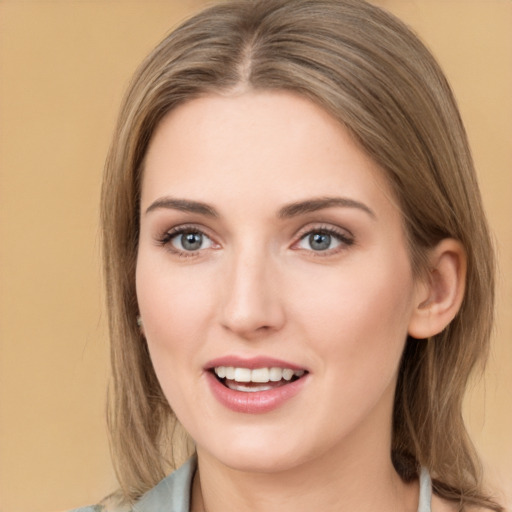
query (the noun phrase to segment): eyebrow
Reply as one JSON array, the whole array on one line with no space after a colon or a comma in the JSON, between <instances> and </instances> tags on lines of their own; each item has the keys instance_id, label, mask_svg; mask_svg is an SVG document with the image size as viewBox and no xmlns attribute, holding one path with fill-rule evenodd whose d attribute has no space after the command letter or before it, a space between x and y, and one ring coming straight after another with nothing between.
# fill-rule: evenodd
<instances>
[{"instance_id":1,"label":"eyebrow","mask_svg":"<svg viewBox=\"0 0 512 512\"><path fill-rule=\"evenodd\" d=\"M195 213L209 217L219 217L218 212L211 206L205 203L189 200L166 197L155 200L146 210L146 214L152 211L160 208L177 210L191 213Z\"/></svg>"},{"instance_id":2,"label":"eyebrow","mask_svg":"<svg viewBox=\"0 0 512 512\"><path fill-rule=\"evenodd\" d=\"M313 212L324 209L333 207L356 208L361 210L368 214L374 221L377 217L373 210L363 203L353 199L342 197L321 197L292 203L281 208L278 214L279 218L289 218Z\"/></svg>"},{"instance_id":3,"label":"eyebrow","mask_svg":"<svg viewBox=\"0 0 512 512\"><path fill-rule=\"evenodd\" d=\"M359 209L368 214L371 218L376 219L376 215L368 206L363 203L353 199L341 197L320 197L291 203L281 208L278 213L278 218L285 219L302 215L333 207L355 208ZM219 214L216 209L206 203L190 200L167 197L156 199L146 210L146 214L157 209L171 209L203 215L208 217L217 218Z\"/></svg>"}]
</instances>

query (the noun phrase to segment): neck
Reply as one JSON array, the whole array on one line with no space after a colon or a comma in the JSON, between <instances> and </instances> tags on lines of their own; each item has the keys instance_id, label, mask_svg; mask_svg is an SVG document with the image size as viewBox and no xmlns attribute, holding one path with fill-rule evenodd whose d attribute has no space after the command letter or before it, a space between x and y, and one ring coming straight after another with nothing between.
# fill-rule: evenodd
<instances>
[{"instance_id":1,"label":"neck","mask_svg":"<svg viewBox=\"0 0 512 512\"><path fill-rule=\"evenodd\" d=\"M229 509L243 512L309 512L316 509L325 512L368 512L378 510L382 512L416 512L418 502L418 483L405 484L393 468L388 449L382 449L370 442L365 452L348 449L341 454L335 450L281 472L255 473L229 468L198 448L198 468L192 492L192 512L224 512Z\"/></svg>"}]
</instances>

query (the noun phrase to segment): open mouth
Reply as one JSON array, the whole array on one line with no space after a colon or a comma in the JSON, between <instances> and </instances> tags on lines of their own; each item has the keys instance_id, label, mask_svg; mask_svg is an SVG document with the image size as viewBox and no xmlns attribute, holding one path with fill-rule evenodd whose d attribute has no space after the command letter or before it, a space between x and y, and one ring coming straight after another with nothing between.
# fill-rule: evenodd
<instances>
[{"instance_id":1,"label":"open mouth","mask_svg":"<svg viewBox=\"0 0 512 512\"><path fill-rule=\"evenodd\" d=\"M291 383L301 378L308 373L306 370L294 370L289 368L271 367L267 367L251 369L242 367L222 366L216 366L210 370L216 377L218 381L231 390L245 392L259 392L272 390Z\"/></svg>"}]
</instances>

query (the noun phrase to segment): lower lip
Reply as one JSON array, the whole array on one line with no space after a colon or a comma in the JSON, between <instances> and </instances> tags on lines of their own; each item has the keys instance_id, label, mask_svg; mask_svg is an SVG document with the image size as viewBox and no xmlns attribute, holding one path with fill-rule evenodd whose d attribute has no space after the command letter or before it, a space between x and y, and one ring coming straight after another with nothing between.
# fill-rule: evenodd
<instances>
[{"instance_id":1,"label":"lower lip","mask_svg":"<svg viewBox=\"0 0 512 512\"><path fill-rule=\"evenodd\" d=\"M269 412L278 408L297 394L304 386L307 376L304 376L292 382L270 390L253 392L245 392L232 390L221 383L214 374L208 371L206 375L211 391L217 400L224 406L231 410L239 413L258 414Z\"/></svg>"}]
</instances>

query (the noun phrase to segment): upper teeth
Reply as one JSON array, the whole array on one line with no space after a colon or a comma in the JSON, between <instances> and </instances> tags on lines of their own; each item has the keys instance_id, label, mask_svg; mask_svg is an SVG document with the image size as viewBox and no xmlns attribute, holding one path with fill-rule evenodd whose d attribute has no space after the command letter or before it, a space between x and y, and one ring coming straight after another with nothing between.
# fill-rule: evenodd
<instances>
[{"instance_id":1,"label":"upper teeth","mask_svg":"<svg viewBox=\"0 0 512 512\"><path fill-rule=\"evenodd\" d=\"M219 366L214 368L215 374L220 378L225 378L239 382L248 382L265 383L271 381L276 382L282 379L290 381L294 375L300 377L306 372L303 370L294 370L286 368L273 367L269 368L261 368L253 369L238 367Z\"/></svg>"}]
</instances>

